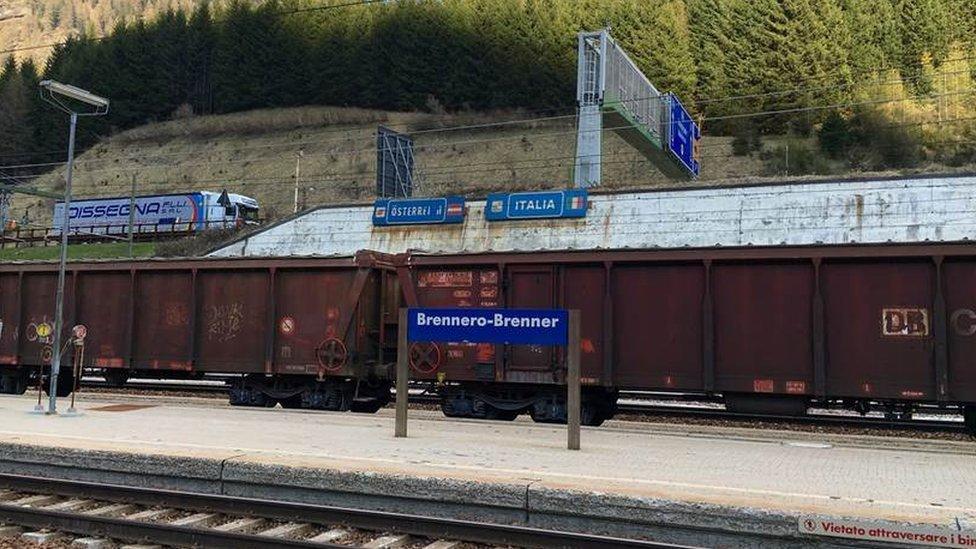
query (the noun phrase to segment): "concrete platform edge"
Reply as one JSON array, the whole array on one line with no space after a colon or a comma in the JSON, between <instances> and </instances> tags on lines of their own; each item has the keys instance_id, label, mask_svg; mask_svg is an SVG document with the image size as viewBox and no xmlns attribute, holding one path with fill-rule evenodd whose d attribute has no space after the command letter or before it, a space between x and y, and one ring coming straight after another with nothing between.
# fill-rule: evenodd
<instances>
[{"instance_id":1,"label":"concrete platform edge","mask_svg":"<svg viewBox=\"0 0 976 549\"><path fill-rule=\"evenodd\" d=\"M784 513L758 509L588 492L540 486L530 479L514 483L486 482L362 471L283 465L248 459L247 453L218 458L182 455L150 455L130 452L9 443L0 443L0 472L36 476L249 497L391 511L563 529L627 537L651 537L658 540L704 546L748 547L775 539L779 547L834 547L838 541L800 535L797 526L798 513Z\"/></svg>"}]
</instances>

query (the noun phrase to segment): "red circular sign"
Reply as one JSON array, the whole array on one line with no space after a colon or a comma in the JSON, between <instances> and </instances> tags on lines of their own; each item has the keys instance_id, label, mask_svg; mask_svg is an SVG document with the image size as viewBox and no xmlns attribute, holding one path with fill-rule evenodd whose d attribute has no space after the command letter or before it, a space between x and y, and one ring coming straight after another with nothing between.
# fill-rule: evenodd
<instances>
[{"instance_id":1,"label":"red circular sign","mask_svg":"<svg viewBox=\"0 0 976 549\"><path fill-rule=\"evenodd\" d=\"M72 329L72 334L76 340L83 340L87 335L87 328L84 324L75 325Z\"/></svg>"},{"instance_id":2,"label":"red circular sign","mask_svg":"<svg viewBox=\"0 0 976 549\"><path fill-rule=\"evenodd\" d=\"M284 334L290 334L294 332L296 326L296 322L294 318L289 316L281 318L279 325L280 331Z\"/></svg>"},{"instance_id":3,"label":"red circular sign","mask_svg":"<svg viewBox=\"0 0 976 549\"><path fill-rule=\"evenodd\" d=\"M440 347L435 343L422 343L418 342L412 344L409 349L409 366L419 373L424 374L430 374L436 371L440 366L442 357Z\"/></svg>"}]
</instances>

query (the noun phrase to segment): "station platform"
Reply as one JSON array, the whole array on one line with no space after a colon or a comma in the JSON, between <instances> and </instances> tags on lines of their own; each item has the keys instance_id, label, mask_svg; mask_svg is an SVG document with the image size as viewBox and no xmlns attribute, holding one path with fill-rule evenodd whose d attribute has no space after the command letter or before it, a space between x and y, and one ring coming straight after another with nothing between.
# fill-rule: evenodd
<instances>
[{"instance_id":1,"label":"station platform","mask_svg":"<svg viewBox=\"0 0 976 549\"><path fill-rule=\"evenodd\" d=\"M87 397L77 405L77 416L32 414L33 402L29 397L0 396L0 472L389 510L642 537L701 546L755 546L775 540L778 546L849 546L882 531L882 544L924 541L928 536L952 535L952 542L926 544L976 548L976 443L736 429L694 429L667 425L613 422L599 428L583 428L581 451L566 450L566 426L536 424L524 418L511 422L448 419L433 411L410 410L409 438L395 439L393 411L387 408L374 415L233 407L215 404L168 404L110 396Z\"/></svg>"}]
</instances>

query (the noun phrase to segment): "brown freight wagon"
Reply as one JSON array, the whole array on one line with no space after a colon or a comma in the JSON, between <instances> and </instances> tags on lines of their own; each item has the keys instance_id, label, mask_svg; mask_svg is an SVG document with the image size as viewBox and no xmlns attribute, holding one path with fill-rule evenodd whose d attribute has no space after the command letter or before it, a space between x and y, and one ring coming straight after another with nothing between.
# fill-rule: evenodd
<instances>
[{"instance_id":1,"label":"brown freight wagon","mask_svg":"<svg viewBox=\"0 0 976 549\"><path fill-rule=\"evenodd\" d=\"M724 399L729 408L767 413L804 413L812 403L841 405L863 411L879 404L891 413L908 414L921 402L963 408L970 428L976 429L976 246L969 244L706 249L545 252L456 255L411 254L398 257L398 271L406 303L411 306L554 308L580 309L582 317L583 422L594 425L613 415L619 389L702 393ZM527 411L537 421L565 421L564 362L561 350L528 346L490 346L459 343L413 344L409 361L416 378L439 382L446 415L506 419Z\"/></svg>"},{"instance_id":2,"label":"brown freight wagon","mask_svg":"<svg viewBox=\"0 0 976 549\"><path fill-rule=\"evenodd\" d=\"M130 376L178 377L199 375L207 372L241 374L230 390L232 404L294 407L375 410L389 402L390 376L383 353L384 339L378 321L387 285L396 288L396 277L381 254L361 253L352 258L200 260L70 263L66 282L64 342L72 325L83 324L88 328L82 367L103 372L107 379L121 384ZM36 370L50 364L56 270L54 264L8 264L0 267L0 391L21 394L36 378ZM59 393L69 392L73 382L69 366L59 378ZM69 345L62 363L70 366L75 348Z\"/></svg>"}]
</instances>

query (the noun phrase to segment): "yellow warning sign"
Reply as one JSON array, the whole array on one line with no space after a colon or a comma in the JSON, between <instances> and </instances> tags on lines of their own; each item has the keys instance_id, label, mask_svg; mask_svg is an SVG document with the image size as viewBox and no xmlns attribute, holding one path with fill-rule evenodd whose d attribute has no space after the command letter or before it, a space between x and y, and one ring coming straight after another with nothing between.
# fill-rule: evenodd
<instances>
[{"instance_id":1,"label":"yellow warning sign","mask_svg":"<svg viewBox=\"0 0 976 549\"><path fill-rule=\"evenodd\" d=\"M50 324L46 323L42 323L37 326L36 331L39 337L46 338L52 334L53 330Z\"/></svg>"}]
</instances>

